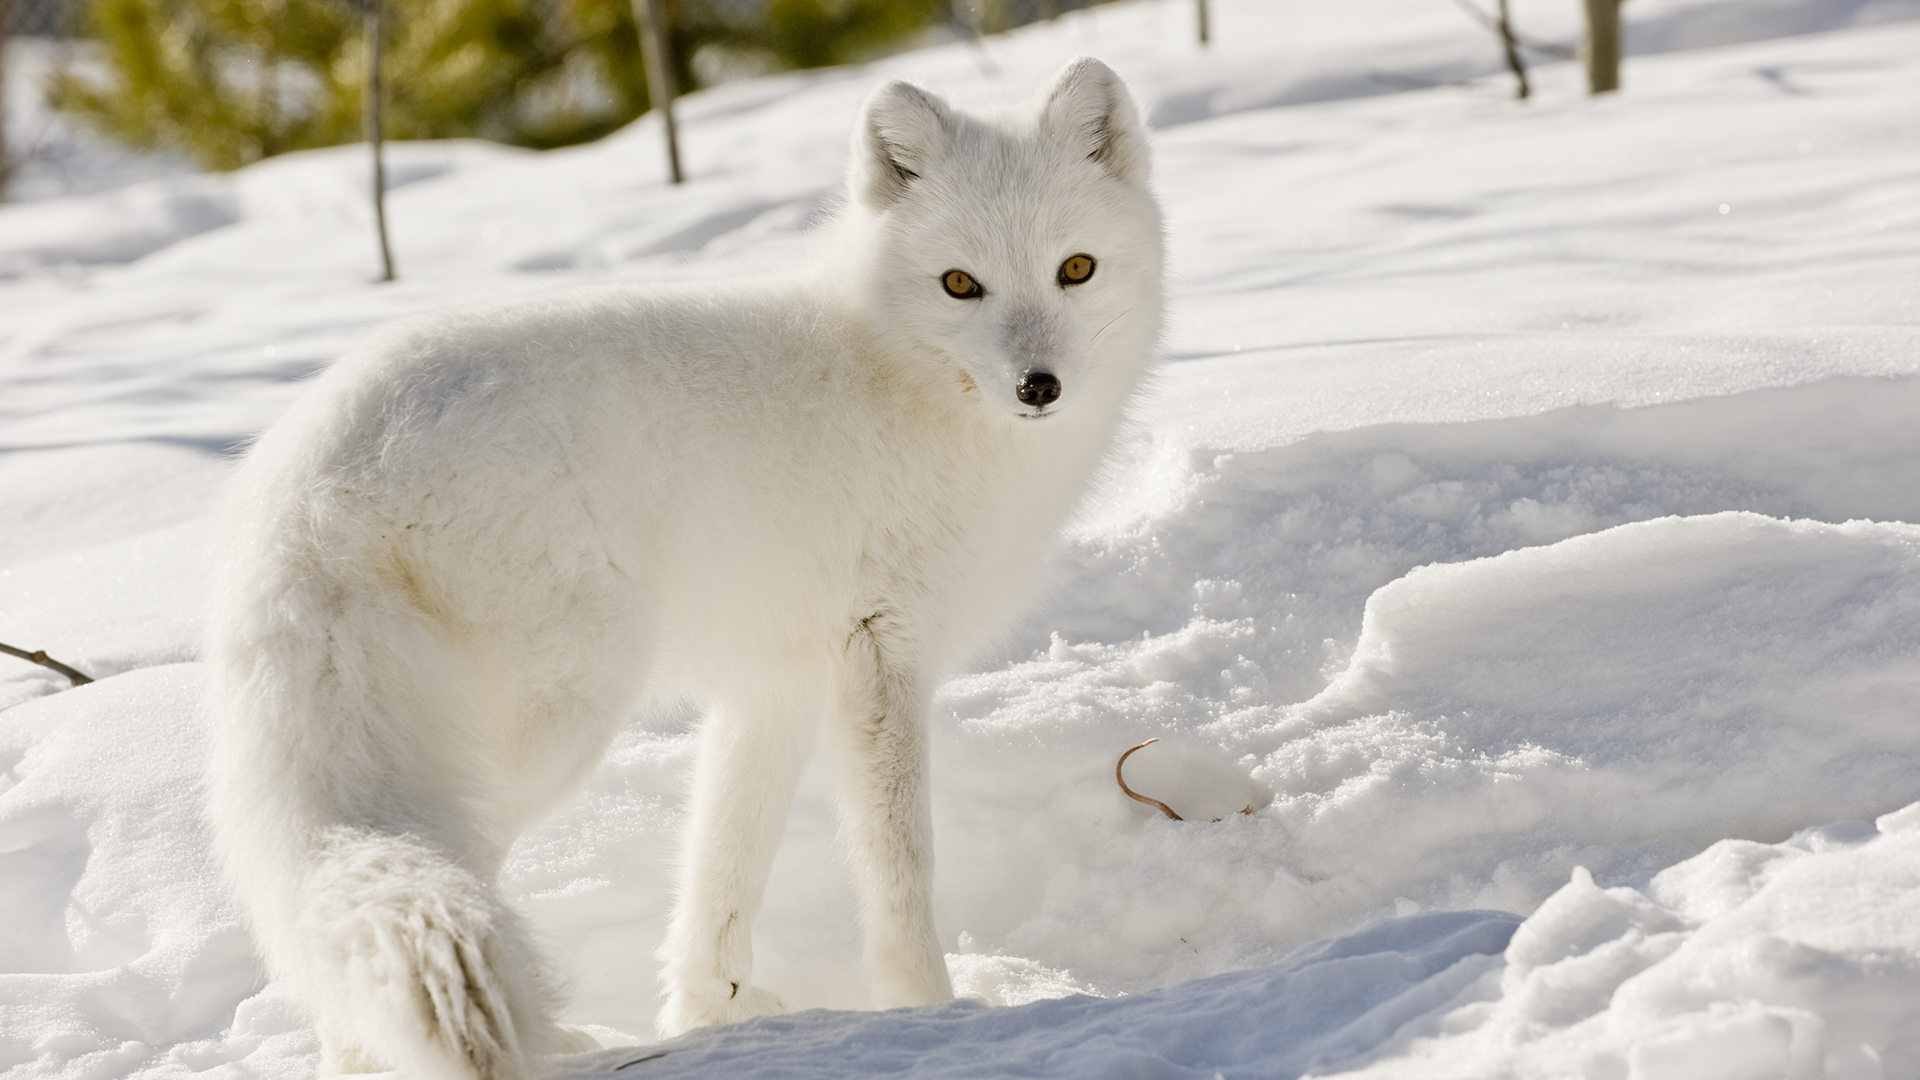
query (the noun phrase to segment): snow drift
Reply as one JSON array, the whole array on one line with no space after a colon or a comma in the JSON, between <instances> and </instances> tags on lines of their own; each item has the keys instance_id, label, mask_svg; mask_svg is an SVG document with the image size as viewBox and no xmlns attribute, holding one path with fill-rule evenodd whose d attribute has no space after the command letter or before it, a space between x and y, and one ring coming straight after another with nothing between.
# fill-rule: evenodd
<instances>
[{"instance_id":1,"label":"snow drift","mask_svg":"<svg viewBox=\"0 0 1920 1080\"><path fill-rule=\"evenodd\" d=\"M317 1049L303 1016L264 976L209 861L199 814L198 629L206 512L236 446L283 411L302 378L390 316L556 286L757 270L800 257L806 224L835 198L852 109L879 78L913 76L962 101L1025 92L1070 53L1097 52L1128 76L1159 121L1157 176L1169 211L1175 324L1156 397L1057 561L1049 604L939 695L935 735L940 924L957 984L980 1002L861 1014L854 929L823 787L805 782L755 938L764 983L805 1012L646 1047L693 712L668 701L637 717L582 795L518 847L505 880L569 977L572 1018L618 1049L564 1063L573 1075L1288 1075L1920 1078L1916 824L1920 631L1920 348L1916 10L1900 2L1638 0L1626 10L1643 45L1619 97L1586 101L1569 66L1542 66L1534 103L1509 102L1492 43L1447 4L1394 0L1329 6L1217 0L1214 51L1188 46L1190 4L1130 0L972 48L950 45L859 68L728 85L686 100L688 186L668 188L650 120L592 146L534 155L463 143L400 146L392 209L402 281L374 287L358 147L291 156L225 177L160 176L141 188L0 208L0 641L49 651L100 679L76 690L48 670L0 658L0 1065L21 1077L307 1075ZM1127 778L1189 819L1175 823L1117 792L1114 758L1148 737ZM1574 8L1519 3L1523 27L1567 38Z\"/></svg>"}]
</instances>

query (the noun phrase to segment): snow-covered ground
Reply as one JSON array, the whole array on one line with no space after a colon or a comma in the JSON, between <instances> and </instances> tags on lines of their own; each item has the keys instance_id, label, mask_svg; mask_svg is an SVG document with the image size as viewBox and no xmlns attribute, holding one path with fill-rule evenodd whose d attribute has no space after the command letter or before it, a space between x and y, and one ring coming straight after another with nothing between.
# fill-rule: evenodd
<instances>
[{"instance_id":1,"label":"snow-covered ground","mask_svg":"<svg viewBox=\"0 0 1920 1080\"><path fill-rule=\"evenodd\" d=\"M569 979L572 1018L620 1049L565 1062L577 1076L1540 1077L1844 1080L1920 1077L1920 668L1920 20L1909 0L1633 0L1625 93L1589 101L1569 64L1538 68L1536 100L1516 105L1491 42L1444 0L1212 0L1215 46L1198 50L1186 0L1130 0L974 47L955 43L866 66L727 84L682 103L689 184L668 187L651 118L596 145L536 155L473 143L392 146L398 284L375 285L362 147L290 156L226 176L172 173L108 191L0 207L0 642L45 651L100 678L76 690L48 670L0 656L0 1065L10 1077L305 1076L317 1046L293 1005L264 978L209 860L197 809L200 591L207 510L237 444L281 412L306 376L383 319L452 302L598 282L755 272L804 257L806 225L832 206L855 105L879 78L911 76L968 104L1024 94L1073 53L1099 54L1128 76L1153 117L1173 261L1170 357L1120 461L1067 540L1049 604L939 695L936 719L937 911L957 986L978 1001L896 1013L810 1011L649 1046L667 881L694 714L670 702L638 717L580 799L520 845L505 877ZM755 936L759 980L800 1010L866 1005L824 785L807 782ZM1579 5L1526 0L1515 11L1533 36L1570 40ZM1111 770L1122 749L1159 736L1128 762L1128 781L1193 819L1176 823L1118 793Z\"/></svg>"}]
</instances>

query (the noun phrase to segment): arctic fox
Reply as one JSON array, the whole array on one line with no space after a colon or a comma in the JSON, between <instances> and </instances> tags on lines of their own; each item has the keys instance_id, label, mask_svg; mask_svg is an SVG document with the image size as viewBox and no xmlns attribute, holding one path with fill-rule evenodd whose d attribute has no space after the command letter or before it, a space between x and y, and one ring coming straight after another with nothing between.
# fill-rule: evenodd
<instances>
[{"instance_id":1,"label":"arctic fox","mask_svg":"<svg viewBox=\"0 0 1920 1080\"><path fill-rule=\"evenodd\" d=\"M314 1013L328 1073L396 1068L409 1077L526 1077L546 1053L583 1047L552 1019L553 994L525 930L494 884L511 844L594 768L624 717L648 694L683 694L705 703L684 860L663 960L662 1035L781 1009L751 978L751 930L799 771L817 737L831 749L876 1004L897 1007L952 997L932 918L927 713L933 686L1043 588L1048 546L1097 468L1149 364L1161 328L1163 241L1143 125L1123 82L1096 59L1067 65L1027 108L978 119L903 81L882 85L866 100L853 140L849 198L816 269L791 279L591 291L409 321L341 359L252 448L229 495L210 646L213 738L209 808L226 864L273 970L296 986Z\"/></svg>"}]
</instances>

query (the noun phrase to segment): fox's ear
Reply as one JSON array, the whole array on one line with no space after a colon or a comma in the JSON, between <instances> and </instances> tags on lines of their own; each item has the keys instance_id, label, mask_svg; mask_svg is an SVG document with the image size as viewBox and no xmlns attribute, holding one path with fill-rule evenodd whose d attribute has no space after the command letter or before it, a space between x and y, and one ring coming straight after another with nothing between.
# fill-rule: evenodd
<instances>
[{"instance_id":1,"label":"fox's ear","mask_svg":"<svg viewBox=\"0 0 1920 1080\"><path fill-rule=\"evenodd\" d=\"M1097 58L1081 57L1069 62L1042 93L1041 125L1055 137L1083 152L1087 158L1104 166L1113 177L1130 184L1144 185L1149 177L1150 157L1143 123L1130 93L1121 78Z\"/></svg>"},{"instance_id":2,"label":"fox's ear","mask_svg":"<svg viewBox=\"0 0 1920 1080\"><path fill-rule=\"evenodd\" d=\"M953 115L941 99L910 83L895 80L876 88L866 100L854 135L849 180L850 191L865 206L878 214L903 197L912 183L949 153L953 139Z\"/></svg>"}]
</instances>

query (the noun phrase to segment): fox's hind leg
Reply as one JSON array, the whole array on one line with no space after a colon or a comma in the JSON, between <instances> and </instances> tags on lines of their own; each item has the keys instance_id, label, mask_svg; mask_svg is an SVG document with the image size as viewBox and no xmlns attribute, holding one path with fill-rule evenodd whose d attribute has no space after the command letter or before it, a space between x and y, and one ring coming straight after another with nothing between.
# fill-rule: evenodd
<instances>
[{"instance_id":1,"label":"fox's hind leg","mask_svg":"<svg viewBox=\"0 0 1920 1080\"><path fill-rule=\"evenodd\" d=\"M666 940L659 953L667 1000L655 1024L664 1038L704 1025L734 1022L785 1009L775 995L752 985L752 925L761 905L770 868L786 822L796 784L816 736L818 709L812 702L769 696L723 700L703 720L677 899Z\"/></svg>"}]
</instances>

